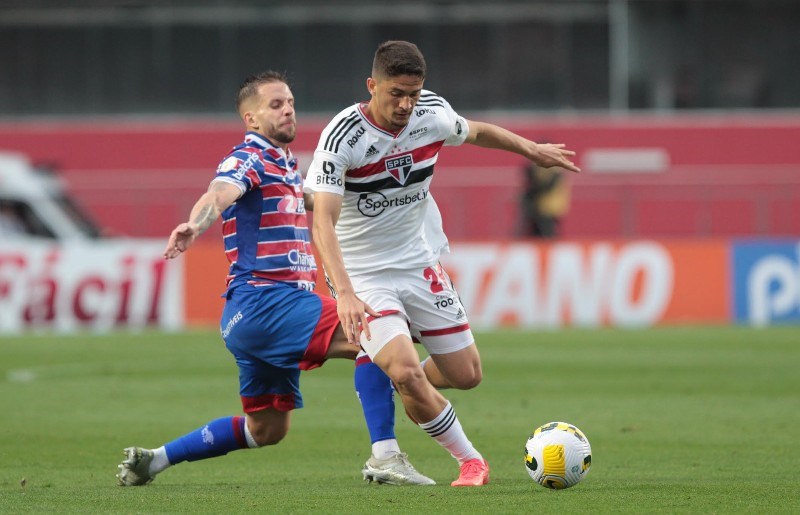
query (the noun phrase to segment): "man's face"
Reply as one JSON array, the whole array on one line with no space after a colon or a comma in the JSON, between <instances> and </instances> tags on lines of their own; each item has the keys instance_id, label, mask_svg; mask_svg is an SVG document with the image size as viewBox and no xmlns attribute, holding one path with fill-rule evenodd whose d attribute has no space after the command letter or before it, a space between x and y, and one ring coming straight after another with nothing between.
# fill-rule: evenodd
<instances>
[{"instance_id":1,"label":"man's face","mask_svg":"<svg viewBox=\"0 0 800 515\"><path fill-rule=\"evenodd\" d=\"M294 98L288 85L282 82L275 81L263 84L258 89L258 94L252 98L244 115L248 129L256 132L281 145L286 145L294 140L296 135L296 121L294 105Z\"/></svg>"},{"instance_id":2,"label":"man's face","mask_svg":"<svg viewBox=\"0 0 800 515\"><path fill-rule=\"evenodd\" d=\"M368 78L367 85L372 97L370 104L370 114L380 126L392 132L397 132L408 124L423 87L424 78L411 75L403 75L395 77L386 77Z\"/></svg>"}]
</instances>

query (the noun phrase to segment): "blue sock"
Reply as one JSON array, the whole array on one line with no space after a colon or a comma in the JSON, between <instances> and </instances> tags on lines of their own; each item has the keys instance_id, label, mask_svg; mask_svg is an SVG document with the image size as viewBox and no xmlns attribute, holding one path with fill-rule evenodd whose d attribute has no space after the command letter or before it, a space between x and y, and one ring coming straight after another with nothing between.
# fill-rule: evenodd
<instances>
[{"instance_id":1,"label":"blue sock","mask_svg":"<svg viewBox=\"0 0 800 515\"><path fill-rule=\"evenodd\" d=\"M224 455L231 451L248 447L244 431L245 417L237 416L235 417L226 417L217 419L200 428L166 444L165 448L170 464L174 465L184 461L195 461Z\"/></svg>"},{"instance_id":2,"label":"blue sock","mask_svg":"<svg viewBox=\"0 0 800 515\"><path fill-rule=\"evenodd\" d=\"M361 404L372 444L377 441L396 438L394 430L395 418L394 392L389 378L378 366L371 362L367 356L357 358L354 378L355 388Z\"/></svg>"}]
</instances>

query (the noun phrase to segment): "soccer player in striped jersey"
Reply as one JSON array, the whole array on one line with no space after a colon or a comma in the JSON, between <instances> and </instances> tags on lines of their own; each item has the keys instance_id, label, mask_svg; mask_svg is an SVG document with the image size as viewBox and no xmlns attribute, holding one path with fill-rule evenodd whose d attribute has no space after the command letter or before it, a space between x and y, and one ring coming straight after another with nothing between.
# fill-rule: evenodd
<instances>
[{"instance_id":1,"label":"soccer player in striped jersey","mask_svg":"<svg viewBox=\"0 0 800 515\"><path fill-rule=\"evenodd\" d=\"M220 327L226 346L234 356L239 369L240 393L245 415L219 418L156 449L129 447L124 450L125 460L119 465L118 484L122 486L143 486L169 466L223 455L231 451L277 444L288 432L291 410L302 407L303 401L299 388L300 371L319 367L329 358L356 358L358 347L347 339L339 322L334 299L313 293L317 268L310 247L301 174L287 145L294 140L296 128L294 99L284 75L274 72L265 72L247 78L238 92L237 107L247 129L244 142L236 146L220 164L208 190L194 205L188 221L180 224L172 231L164 255L170 259L180 256L221 214L226 255L230 263L225 304Z\"/></svg>"},{"instance_id":2,"label":"soccer player in striped jersey","mask_svg":"<svg viewBox=\"0 0 800 515\"><path fill-rule=\"evenodd\" d=\"M482 380L481 362L463 305L438 259L448 248L441 217L429 188L440 148L467 143L514 152L543 167L559 166L572 171L580 171L569 159L574 153L560 144L538 144L495 125L468 120L458 115L444 98L423 88L426 71L425 58L413 43L389 40L378 47L367 87L372 99L345 109L330 122L321 136L305 182L305 189L315 193L314 239L338 302L338 313L348 339L359 340L366 355L357 358L355 381L373 443L373 454L362 469L365 479L381 479L391 456L401 453L393 431L392 383L401 397L407 413L460 463L460 473L452 486L479 486L489 482L489 465L467 437L449 402L437 389L444 388L472 389ZM421 363L412 339L419 339L431 356ZM360 327L369 325L372 340L358 335ZM372 309L383 315L374 318Z\"/></svg>"}]
</instances>

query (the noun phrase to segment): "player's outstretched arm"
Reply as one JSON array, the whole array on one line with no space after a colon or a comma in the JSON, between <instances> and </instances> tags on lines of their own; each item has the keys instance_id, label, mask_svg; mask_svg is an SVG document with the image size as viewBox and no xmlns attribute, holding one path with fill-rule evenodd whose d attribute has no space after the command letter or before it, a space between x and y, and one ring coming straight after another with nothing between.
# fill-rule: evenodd
<instances>
[{"instance_id":1,"label":"player's outstretched arm","mask_svg":"<svg viewBox=\"0 0 800 515\"><path fill-rule=\"evenodd\" d=\"M190 213L189 221L179 224L171 233L164 253L165 259L173 259L188 249L192 244L204 231L208 229L224 210L236 201L241 194L240 189L232 184L220 181L212 181L207 192L202 195L195 204Z\"/></svg>"},{"instance_id":2,"label":"player's outstretched arm","mask_svg":"<svg viewBox=\"0 0 800 515\"><path fill-rule=\"evenodd\" d=\"M571 161L571 157L575 155L574 151L566 149L564 144L536 143L499 126L483 122L468 120L469 133L465 141L482 147L500 149L520 154L538 165L546 168L556 166L575 172L581 172L579 168Z\"/></svg>"}]
</instances>

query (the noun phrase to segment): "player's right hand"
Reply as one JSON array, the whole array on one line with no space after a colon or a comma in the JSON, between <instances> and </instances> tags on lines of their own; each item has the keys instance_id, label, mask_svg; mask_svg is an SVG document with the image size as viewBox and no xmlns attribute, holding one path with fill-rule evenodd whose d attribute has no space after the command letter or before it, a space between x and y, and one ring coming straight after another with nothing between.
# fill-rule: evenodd
<instances>
[{"instance_id":1,"label":"player's right hand","mask_svg":"<svg viewBox=\"0 0 800 515\"><path fill-rule=\"evenodd\" d=\"M189 223L181 223L173 230L171 234L164 252L164 257L167 259L171 259L176 257L188 249L197 237L198 233L196 227Z\"/></svg>"},{"instance_id":2,"label":"player's right hand","mask_svg":"<svg viewBox=\"0 0 800 515\"><path fill-rule=\"evenodd\" d=\"M363 331L367 340L371 340L371 335L368 323L368 316L377 317L382 316L360 299L353 293L344 294L340 293L337 296L337 310L342 327L349 343L359 346L360 334Z\"/></svg>"},{"instance_id":3,"label":"player's right hand","mask_svg":"<svg viewBox=\"0 0 800 515\"><path fill-rule=\"evenodd\" d=\"M557 166L573 172L579 173L582 170L570 159L577 154L574 151L566 149L564 144L558 144L540 143L536 145L536 151L535 155L531 157L531 160L540 166L547 168Z\"/></svg>"}]
</instances>

